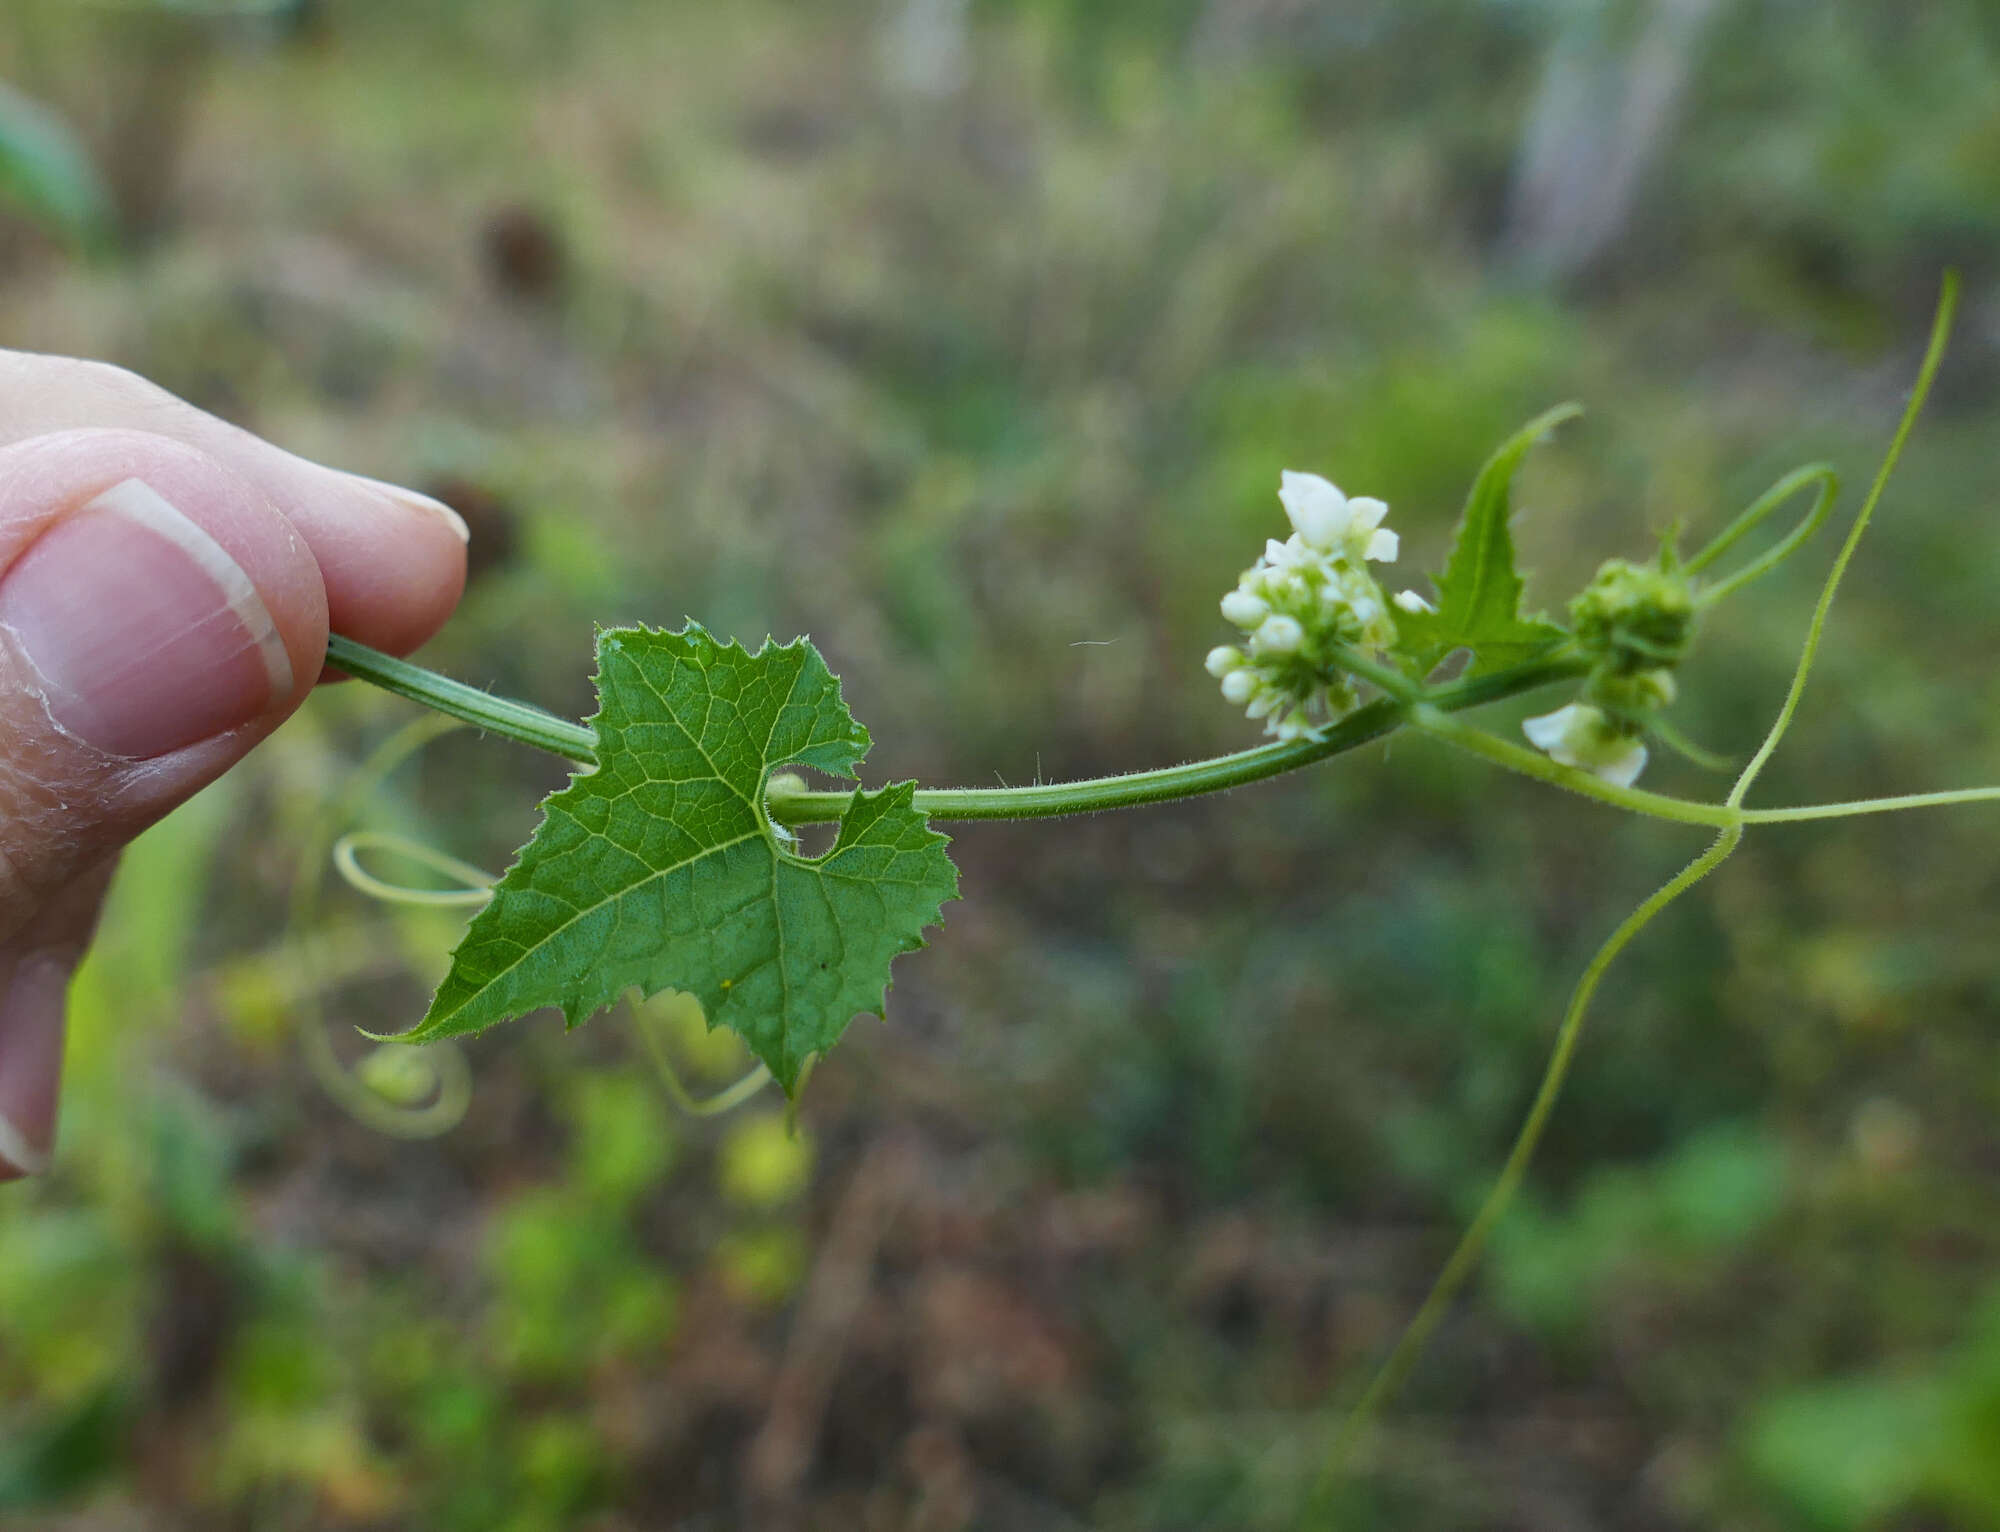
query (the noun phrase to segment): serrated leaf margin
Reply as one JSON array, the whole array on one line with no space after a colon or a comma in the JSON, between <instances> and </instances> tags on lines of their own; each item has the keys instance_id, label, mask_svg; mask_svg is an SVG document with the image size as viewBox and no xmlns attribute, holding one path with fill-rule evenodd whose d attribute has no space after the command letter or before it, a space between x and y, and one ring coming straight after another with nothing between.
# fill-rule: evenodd
<instances>
[{"instance_id":1,"label":"serrated leaf margin","mask_svg":"<svg viewBox=\"0 0 2000 1532\"><path fill-rule=\"evenodd\" d=\"M1570 401L1542 412L1501 444L1482 466L1469 494L1444 572L1432 578L1438 596L1436 612L1394 610L1400 645L1414 675L1425 676L1452 651L1465 647L1474 653L1467 675L1526 660L1564 638L1564 630L1540 616L1523 617L1519 610L1525 584L1516 567L1510 524L1512 481L1527 453L1563 423L1583 413L1580 405Z\"/></svg>"},{"instance_id":2,"label":"serrated leaf margin","mask_svg":"<svg viewBox=\"0 0 2000 1532\"><path fill-rule=\"evenodd\" d=\"M819 857L799 857L772 825L762 794L772 772L803 765L852 781L873 740L847 708L839 680L805 635L781 645L768 638L754 653L736 641L720 642L699 623L690 621L677 631L638 625L597 631L599 709L587 721L605 737L606 655L631 636L686 645L690 662L704 643L717 655L733 654L754 663L768 656L803 651L804 663L793 685L816 670L831 691L830 701L850 730L841 737L811 741L806 749L761 758L758 782L751 807L773 859L773 883L785 865L831 877L829 866L836 857L866 848L868 830L900 807L914 815L922 837L909 851L942 851L950 839L930 826L914 805L915 782L906 781L871 790L857 788L837 824L834 845ZM745 1039L790 1094L819 1048L770 1054L774 1045L758 1048L755 1028L740 1026L728 1017L730 983L724 982L705 995L699 985L664 981L647 992L682 989L701 1002L710 1029L726 1025ZM468 1024L454 1024L493 985L491 979L445 1014L437 1010L451 979L449 974L417 1028L387 1040L416 1044L483 1030L525 1012L505 1012ZM582 769L542 801L542 819L495 887L497 894L523 865L549 825L551 809L561 809L573 822L582 822L569 808L589 796L581 790L603 765ZM928 946L923 933L942 924L943 906L959 898L956 867L943 855L947 886L910 935L899 937L887 960ZM561 1009L571 1029L610 1002L568 992L545 1002ZM830 1025L829 1047L856 1014L884 1015L892 979L886 972L880 991ZM741 843L741 839L707 847L680 866L692 865ZM479 922L477 917L453 953L453 973ZM676 869L655 869L657 877Z\"/></svg>"}]
</instances>

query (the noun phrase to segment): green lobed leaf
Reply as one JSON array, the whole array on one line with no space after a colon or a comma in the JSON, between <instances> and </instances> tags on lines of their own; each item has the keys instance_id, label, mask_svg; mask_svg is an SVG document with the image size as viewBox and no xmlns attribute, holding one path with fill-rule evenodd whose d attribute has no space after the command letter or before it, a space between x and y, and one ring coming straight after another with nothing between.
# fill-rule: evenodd
<instances>
[{"instance_id":1,"label":"green lobed leaf","mask_svg":"<svg viewBox=\"0 0 2000 1532\"><path fill-rule=\"evenodd\" d=\"M1526 454L1556 426L1582 412L1571 402L1543 412L1504 443L1483 466L1470 493L1445 572L1433 579L1438 599L1436 612L1395 612L1401 646L1418 676L1426 675L1453 650L1469 648L1474 656L1467 675L1517 664L1539 655L1564 637L1563 630L1543 619L1520 614L1523 581L1517 571L1510 528L1512 480Z\"/></svg>"},{"instance_id":2,"label":"green lobed leaf","mask_svg":"<svg viewBox=\"0 0 2000 1532\"><path fill-rule=\"evenodd\" d=\"M419 1042L474 1031L544 1006L559 1006L572 1027L634 986L649 995L670 987L698 997L711 1025L734 1029L790 1094L809 1059L831 1047L857 1012L881 1013L893 957L917 949L957 887L945 840L913 805L913 783L854 793L830 851L815 860L799 856L773 830L764 807L765 780L779 766L804 765L850 780L870 743L817 650L803 639L751 653L692 624L678 632L629 627L601 632L598 643L597 766L546 799L544 821L469 928L422 1024L400 1041Z\"/></svg>"}]
</instances>

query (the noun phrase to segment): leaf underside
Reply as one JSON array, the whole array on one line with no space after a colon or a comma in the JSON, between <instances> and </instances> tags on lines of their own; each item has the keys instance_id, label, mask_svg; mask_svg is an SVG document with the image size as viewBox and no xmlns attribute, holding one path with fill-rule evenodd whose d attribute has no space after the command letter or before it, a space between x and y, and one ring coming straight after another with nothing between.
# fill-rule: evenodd
<instances>
[{"instance_id":1,"label":"leaf underside","mask_svg":"<svg viewBox=\"0 0 2000 1532\"><path fill-rule=\"evenodd\" d=\"M1525 662L1548 649L1565 636L1562 629L1538 617L1520 614L1523 582L1515 567L1515 552L1510 528L1512 480L1527 452L1557 425L1581 412L1578 406L1566 403L1542 413L1505 442L1484 465L1471 491L1445 572L1434 579L1438 611L1409 613L1397 608L1395 616L1403 648L1420 678L1456 649L1471 649L1473 657L1467 675Z\"/></svg>"},{"instance_id":2,"label":"leaf underside","mask_svg":"<svg viewBox=\"0 0 2000 1532\"><path fill-rule=\"evenodd\" d=\"M801 764L849 780L870 744L817 650L804 639L749 652L692 624L675 633L639 627L603 631L598 641L597 765L545 800L543 822L469 928L422 1024L399 1040L417 1042L471 1032L545 1006L560 1007L572 1028L634 987L648 995L670 987L695 995L711 1023L735 1030L790 1094L809 1059L831 1047L857 1012L881 1015L893 957L916 949L956 891L956 870L904 783L854 794L829 852L807 860L780 843L763 808L764 783L774 768Z\"/></svg>"}]
</instances>

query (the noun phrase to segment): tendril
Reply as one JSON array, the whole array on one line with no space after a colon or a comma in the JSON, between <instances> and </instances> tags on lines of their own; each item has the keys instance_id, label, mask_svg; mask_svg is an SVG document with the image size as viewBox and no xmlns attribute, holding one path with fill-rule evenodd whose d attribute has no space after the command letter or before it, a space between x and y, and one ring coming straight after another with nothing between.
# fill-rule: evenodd
<instances>
[{"instance_id":1,"label":"tendril","mask_svg":"<svg viewBox=\"0 0 2000 1532\"><path fill-rule=\"evenodd\" d=\"M687 1115L700 1118L725 1114L752 1098L772 1080L768 1068L761 1062L732 1084L707 1097L696 1098L688 1089L664 1044L656 1034L650 1020L638 1006L629 1006L628 1010L636 1033L644 1046L665 1094L676 1108Z\"/></svg>"},{"instance_id":2,"label":"tendril","mask_svg":"<svg viewBox=\"0 0 2000 1532\"><path fill-rule=\"evenodd\" d=\"M1787 693L1763 740L1721 805L1701 806L1724 817L1713 844L1623 920L1595 953L1573 991L1535 1097L1501 1172L1417 1312L1333 1436L1308 1502L1308 1523L1327 1498L1377 1414L1414 1368L1434 1331L1478 1263L1492 1231L1513 1203L1565 1084L1592 998L1611 963L1656 916L1728 858L1740 844L1747 824L1980 800L2000 795L2000 789L1980 789L1860 803L1761 811L1745 810L1742 802L1793 721L1821 642L1832 603L1936 376L1957 301L1957 274L1947 272L1919 376L1872 485L1822 585ZM1709 601L1762 575L1797 547L1823 520L1837 482L1828 468L1803 469L1779 481L1686 566L1690 571L1705 565L1755 527L1781 501L1810 483L1819 483L1819 496L1804 522L1775 547L1705 594ZM1526 753L1418 704L1410 713L1418 727L1504 766L1581 789L1583 780L1566 780L1511 757ZM1620 805L1646 812L1650 805L1628 800ZM1673 812L1661 815L1692 822L1693 814ZM1592 793L1616 802L1611 793Z\"/></svg>"},{"instance_id":3,"label":"tendril","mask_svg":"<svg viewBox=\"0 0 2000 1532\"><path fill-rule=\"evenodd\" d=\"M1812 614L1792 683L1767 737L1744 770L1729 798L1731 805L1738 805L1779 744L1795 713L1814 662L1834 597L1885 489L1939 369L1957 301L1958 279L1956 271L1946 272L1931 333L1917 379L1898 426L1856 519L1837 555Z\"/></svg>"},{"instance_id":4,"label":"tendril","mask_svg":"<svg viewBox=\"0 0 2000 1532\"><path fill-rule=\"evenodd\" d=\"M389 1136L414 1140L441 1136L459 1125L469 1108L473 1091L470 1069L462 1050L448 1043L415 1048L399 1044L380 1044L351 1068L335 1052L315 1004L300 1033L307 1061L318 1082L332 1100L362 1125Z\"/></svg>"},{"instance_id":5,"label":"tendril","mask_svg":"<svg viewBox=\"0 0 2000 1532\"><path fill-rule=\"evenodd\" d=\"M1497 1180L1433 1284L1422 1305L1335 1434L1312 1497L1322 1501L1345 1468L1360 1439L1384 1403L1396 1392L1425 1350L1431 1336L1477 1264L1494 1227L1506 1213L1525 1176L1565 1084L1594 994L1613 961L1656 916L1729 857L1744 836L1741 824L1723 828L1711 846L1628 915L1597 950L1572 993L1534 1101Z\"/></svg>"},{"instance_id":6,"label":"tendril","mask_svg":"<svg viewBox=\"0 0 2000 1532\"><path fill-rule=\"evenodd\" d=\"M485 871L414 840L385 832L357 831L340 836L332 848L333 864L343 879L360 893L382 901L406 905L455 907L483 905L490 900L492 885L499 880ZM375 850L403 858L464 885L459 888L437 889L392 883L372 875L361 865L361 855Z\"/></svg>"},{"instance_id":7,"label":"tendril","mask_svg":"<svg viewBox=\"0 0 2000 1532\"><path fill-rule=\"evenodd\" d=\"M472 1096L471 1072L462 1050L449 1042L419 1048L382 1043L351 1066L340 1058L328 1033L321 995L339 979L324 969L318 944L303 936L316 926L327 866L334 865L351 884L372 897L403 903L444 902L407 898L410 893L446 893L461 897L467 890L404 890L371 877L354 858L360 849L376 845L395 850L450 877L493 881L481 871L393 837L365 831L343 836L341 828L402 764L440 737L465 726L456 720L428 714L403 727L376 748L316 825L299 860L290 896L288 941L297 954L301 978L296 1001L296 1027L305 1060L320 1087L335 1104L361 1124L385 1135L407 1139L431 1138L450 1131L464 1118Z\"/></svg>"},{"instance_id":8,"label":"tendril","mask_svg":"<svg viewBox=\"0 0 2000 1532\"><path fill-rule=\"evenodd\" d=\"M1829 517L1839 489L1839 475L1828 465L1809 465L1785 475L1755 501L1707 545L1681 567L1688 574L1698 573L1759 525L1783 503L1805 488L1817 487L1817 493L1805 516L1783 539L1735 573L1701 590L1696 599L1698 607L1710 605L1775 569L1807 542Z\"/></svg>"},{"instance_id":9,"label":"tendril","mask_svg":"<svg viewBox=\"0 0 2000 1532\"><path fill-rule=\"evenodd\" d=\"M471 1075L462 1051L448 1041L419 1048L390 1042L381 1044L351 1068L341 1062L321 1026L317 996L325 982L316 980L305 987L309 1012L302 1025L308 1064L334 1101L366 1125L399 1137L429 1137L448 1131L462 1119L471 1095ZM490 900L497 876L413 838L385 831L356 830L339 834L328 847L317 847L303 867L330 864L347 885L369 898L395 905L438 908L482 906ZM676 1109L694 1118L722 1115L754 1097L772 1078L761 1063L726 1088L704 1098L692 1094L642 1009L628 1007L632 1023L665 1093ZM434 715L421 718L389 738L364 764L338 806L335 822L346 817L404 761L441 736L469 726L461 720ZM441 888L395 882L370 872L363 859L373 856L399 858L460 886ZM310 920L317 903L317 880L310 889L294 893L294 924Z\"/></svg>"}]
</instances>

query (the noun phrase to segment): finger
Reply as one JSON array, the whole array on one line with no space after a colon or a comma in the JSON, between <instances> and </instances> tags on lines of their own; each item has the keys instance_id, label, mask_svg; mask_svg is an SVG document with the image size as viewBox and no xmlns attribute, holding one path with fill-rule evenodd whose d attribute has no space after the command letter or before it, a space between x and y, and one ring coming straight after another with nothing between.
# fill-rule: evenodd
<instances>
[{"instance_id":1,"label":"finger","mask_svg":"<svg viewBox=\"0 0 2000 1532\"><path fill-rule=\"evenodd\" d=\"M227 465L179 442L131 431L69 432L0 448L0 951L10 951L49 901L145 827L238 761L304 698L323 659L328 612L318 569L298 532L257 487ZM50 981L17 976L32 992L29 1007Z\"/></svg>"},{"instance_id":2,"label":"finger","mask_svg":"<svg viewBox=\"0 0 2000 1532\"><path fill-rule=\"evenodd\" d=\"M419 646L443 624L464 588L466 530L462 519L435 499L309 462L207 414L130 372L100 363L0 350L0 447L41 435L81 428L128 428L166 436L200 449L247 479L297 528L321 569L333 631L400 655Z\"/></svg>"},{"instance_id":3,"label":"finger","mask_svg":"<svg viewBox=\"0 0 2000 1532\"><path fill-rule=\"evenodd\" d=\"M0 951L0 1182L45 1172L53 1152L65 1032L65 1005L68 986L93 931L116 859L108 858L58 895L10 950Z\"/></svg>"}]
</instances>

